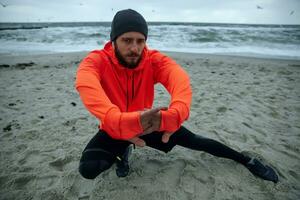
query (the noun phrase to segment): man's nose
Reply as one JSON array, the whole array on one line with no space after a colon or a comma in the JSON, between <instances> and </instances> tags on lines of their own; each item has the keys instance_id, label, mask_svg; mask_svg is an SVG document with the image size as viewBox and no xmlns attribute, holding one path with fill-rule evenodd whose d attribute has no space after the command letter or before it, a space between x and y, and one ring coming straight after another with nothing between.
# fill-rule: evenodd
<instances>
[{"instance_id":1,"label":"man's nose","mask_svg":"<svg viewBox=\"0 0 300 200\"><path fill-rule=\"evenodd\" d=\"M131 46L130 45L130 50L135 53L138 53L138 46L136 42L133 42Z\"/></svg>"}]
</instances>

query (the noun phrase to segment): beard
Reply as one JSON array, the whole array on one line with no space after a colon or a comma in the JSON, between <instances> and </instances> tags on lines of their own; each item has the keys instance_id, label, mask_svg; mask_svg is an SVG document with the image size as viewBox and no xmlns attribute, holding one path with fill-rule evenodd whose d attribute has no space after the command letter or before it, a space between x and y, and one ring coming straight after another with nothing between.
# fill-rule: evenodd
<instances>
[{"instance_id":1,"label":"beard","mask_svg":"<svg viewBox=\"0 0 300 200\"><path fill-rule=\"evenodd\" d=\"M127 62L125 58L121 54L116 43L115 44L115 54L120 64L127 68L128 68L132 69L137 67L139 64L141 59L141 55L137 54L133 52L130 52L126 55L124 56L133 57L138 57L138 60L136 61Z\"/></svg>"}]
</instances>

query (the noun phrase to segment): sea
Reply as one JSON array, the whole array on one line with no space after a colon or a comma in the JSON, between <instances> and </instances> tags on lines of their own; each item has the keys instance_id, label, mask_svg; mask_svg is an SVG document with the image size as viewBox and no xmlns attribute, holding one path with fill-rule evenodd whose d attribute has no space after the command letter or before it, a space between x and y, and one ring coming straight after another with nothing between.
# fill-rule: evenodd
<instances>
[{"instance_id":1,"label":"sea","mask_svg":"<svg viewBox=\"0 0 300 200\"><path fill-rule=\"evenodd\" d=\"M170 22L149 22L149 32L147 42L148 48L164 51L186 52L195 53L235 55L257 57L265 57L295 59L300 59L300 25L266 25L244 24L193 23ZM90 51L96 49L101 49L106 42L109 41L110 27L110 22L56 22L54 23L0 23L0 54L24 55L56 53L65 52Z\"/></svg>"}]
</instances>

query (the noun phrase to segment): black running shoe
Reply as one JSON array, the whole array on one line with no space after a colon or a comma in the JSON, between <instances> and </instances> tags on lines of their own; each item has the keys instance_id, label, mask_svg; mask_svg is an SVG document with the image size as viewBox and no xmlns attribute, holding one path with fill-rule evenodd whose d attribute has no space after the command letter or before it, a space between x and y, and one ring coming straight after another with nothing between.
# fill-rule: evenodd
<instances>
[{"instance_id":1,"label":"black running shoe","mask_svg":"<svg viewBox=\"0 0 300 200\"><path fill-rule=\"evenodd\" d=\"M246 165L246 166L252 174L253 174L265 180L271 181L275 183L279 182L278 181L278 176L274 170L269 166L268 165L264 165L258 160L254 158L252 158Z\"/></svg>"},{"instance_id":2,"label":"black running shoe","mask_svg":"<svg viewBox=\"0 0 300 200\"><path fill-rule=\"evenodd\" d=\"M121 156L117 156L116 165L116 173L118 177L126 177L129 173L129 164L128 159L131 152L131 146L128 146L123 155Z\"/></svg>"}]
</instances>

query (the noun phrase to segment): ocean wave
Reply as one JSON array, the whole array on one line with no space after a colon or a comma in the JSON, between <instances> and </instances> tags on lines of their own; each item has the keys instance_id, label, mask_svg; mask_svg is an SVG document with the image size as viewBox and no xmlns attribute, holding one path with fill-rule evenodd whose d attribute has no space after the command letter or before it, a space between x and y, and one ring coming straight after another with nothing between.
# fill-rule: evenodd
<instances>
[{"instance_id":1,"label":"ocean wave","mask_svg":"<svg viewBox=\"0 0 300 200\"><path fill-rule=\"evenodd\" d=\"M27 29L37 29L48 28L46 27L7 27L5 28L0 28L0 31L8 30L12 30Z\"/></svg>"},{"instance_id":2,"label":"ocean wave","mask_svg":"<svg viewBox=\"0 0 300 200\"><path fill-rule=\"evenodd\" d=\"M267 55L291 56L300 58L300 26L261 25L214 24L180 23L149 23L149 34L147 42L150 47L155 49L173 51L179 51L205 53L245 53ZM105 42L109 40L110 28L110 23L38 23L34 24L0 24L0 43L1 41L0 53L17 52L23 52L24 48L28 51L52 51L56 52L69 51L88 51L101 48Z\"/></svg>"}]
</instances>

